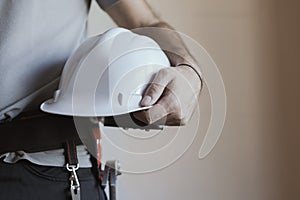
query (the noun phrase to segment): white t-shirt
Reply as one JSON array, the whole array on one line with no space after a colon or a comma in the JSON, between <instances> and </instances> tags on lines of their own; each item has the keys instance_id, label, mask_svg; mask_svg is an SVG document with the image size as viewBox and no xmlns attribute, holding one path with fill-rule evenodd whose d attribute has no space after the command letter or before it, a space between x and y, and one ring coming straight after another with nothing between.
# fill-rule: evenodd
<instances>
[{"instance_id":1,"label":"white t-shirt","mask_svg":"<svg viewBox=\"0 0 300 200\"><path fill-rule=\"evenodd\" d=\"M40 103L52 96L54 91L58 87L59 77L63 67L67 59L74 50L86 39L87 33L87 21L91 0L0 0L0 87L0 120L5 118L7 114L14 116L25 110L32 110L39 109ZM19 159L26 159L37 164L55 166L63 166L64 162L62 155L63 149L37 153L15 152L8 153L2 156L6 162L15 162ZM78 151L81 156L78 161L84 162L81 166L90 166L89 156L84 146L80 146ZM102 9L106 9L119 0L96 0Z\"/></svg>"},{"instance_id":2,"label":"white t-shirt","mask_svg":"<svg viewBox=\"0 0 300 200\"><path fill-rule=\"evenodd\" d=\"M27 153L23 151L11 152L0 155L0 159L3 158L3 161L7 163L15 163L18 161L23 159L28 160L33 163L44 166L50 166L61 167L65 165L65 162L64 149L56 149L58 150L53 150L40 152L32 153ZM83 168L91 167L92 166L90 160L90 155L84 145L79 145L81 146L77 146L77 152L78 162L80 167Z\"/></svg>"}]
</instances>

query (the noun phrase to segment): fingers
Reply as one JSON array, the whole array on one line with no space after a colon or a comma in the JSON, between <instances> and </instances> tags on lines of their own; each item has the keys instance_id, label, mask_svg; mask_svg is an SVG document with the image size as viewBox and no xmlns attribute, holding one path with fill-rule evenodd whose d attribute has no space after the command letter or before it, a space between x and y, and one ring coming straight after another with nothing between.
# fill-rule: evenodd
<instances>
[{"instance_id":1,"label":"fingers","mask_svg":"<svg viewBox=\"0 0 300 200\"><path fill-rule=\"evenodd\" d=\"M141 102L141 106L150 106L156 103L159 99L163 93L166 87L172 79L172 76L171 71L173 70L167 69L162 69L155 75L154 79L150 85L149 85L144 94Z\"/></svg>"},{"instance_id":2,"label":"fingers","mask_svg":"<svg viewBox=\"0 0 300 200\"><path fill-rule=\"evenodd\" d=\"M179 103L174 94L172 94L167 88L163 95L158 101L155 105L153 105L150 109L133 113L134 117L139 120L147 124L153 124L153 123L161 125L180 125L181 123L181 116L182 116L180 107Z\"/></svg>"},{"instance_id":3,"label":"fingers","mask_svg":"<svg viewBox=\"0 0 300 200\"><path fill-rule=\"evenodd\" d=\"M154 106L147 110L137 112L133 113L133 116L137 119L145 123L146 124L152 124L158 120L162 119L166 116L168 115L167 111L165 110L163 106L159 104L155 104ZM164 120L159 123L161 124L165 124L164 121L166 120Z\"/></svg>"},{"instance_id":4,"label":"fingers","mask_svg":"<svg viewBox=\"0 0 300 200\"><path fill-rule=\"evenodd\" d=\"M155 76L153 81L145 91L141 102L141 106L152 106L150 109L134 113L133 116L137 119L147 124L165 125L178 126L187 124L188 120L192 115L194 106L197 102L197 95L199 92L199 82L198 77L191 77L190 72L191 74L190 68L182 67L177 67L173 68L166 68L159 71ZM192 81L195 79L197 81Z\"/></svg>"}]
</instances>

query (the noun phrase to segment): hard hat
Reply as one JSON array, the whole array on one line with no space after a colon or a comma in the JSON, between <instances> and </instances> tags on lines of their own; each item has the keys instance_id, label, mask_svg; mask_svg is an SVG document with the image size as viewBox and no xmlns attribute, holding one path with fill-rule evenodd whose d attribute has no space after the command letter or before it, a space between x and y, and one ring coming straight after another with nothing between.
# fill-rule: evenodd
<instances>
[{"instance_id":1,"label":"hard hat","mask_svg":"<svg viewBox=\"0 0 300 200\"><path fill-rule=\"evenodd\" d=\"M140 106L143 92L147 85L152 79L155 73L161 69L170 66L169 60L155 41L148 37L136 34L126 29L120 28L113 28L100 35L89 38L81 45L67 61L62 73L59 89L55 91L53 99L45 101L41 106L41 110L50 113L62 115L91 117L98 116L115 116L149 108Z\"/></svg>"}]
</instances>

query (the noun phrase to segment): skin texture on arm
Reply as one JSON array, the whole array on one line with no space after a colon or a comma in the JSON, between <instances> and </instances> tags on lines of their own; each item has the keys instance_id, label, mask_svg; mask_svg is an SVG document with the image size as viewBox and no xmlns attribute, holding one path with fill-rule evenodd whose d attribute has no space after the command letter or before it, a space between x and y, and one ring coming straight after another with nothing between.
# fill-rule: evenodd
<instances>
[{"instance_id":1,"label":"skin texture on arm","mask_svg":"<svg viewBox=\"0 0 300 200\"><path fill-rule=\"evenodd\" d=\"M198 97L202 87L201 73L196 63L188 51L180 37L175 31L166 31L160 34L153 34L153 32L143 31L148 29L138 29L144 27L154 27L174 30L171 26L157 17L145 0L121 0L106 10L106 11L118 26L130 29L136 29L132 31L151 37L151 38L161 45L162 41L168 44L168 49L172 49L172 52L168 51L165 51L173 67L162 69L156 74L151 84L149 85L144 93L141 103L142 106L148 106L153 105L150 109L134 113L135 118L148 124L156 123L154 124L179 125L185 125L192 115L194 109L198 102Z\"/></svg>"}]
</instances>

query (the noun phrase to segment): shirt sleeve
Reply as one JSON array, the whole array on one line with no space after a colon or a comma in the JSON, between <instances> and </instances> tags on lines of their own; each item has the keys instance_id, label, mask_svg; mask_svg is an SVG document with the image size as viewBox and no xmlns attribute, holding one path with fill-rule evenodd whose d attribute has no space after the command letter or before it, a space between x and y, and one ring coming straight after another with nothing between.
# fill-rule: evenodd
<instances>
[{"instance_id":1,"label":"shirt sleeve","mask_svg":"<svg viewBox=\"0 0 300 200\"><path fill-rule=\"evenodd\" d=\"M100 7L104 10L105 10L111 6L121 0L96 0Z\"/></svg>"}]
</instances>

